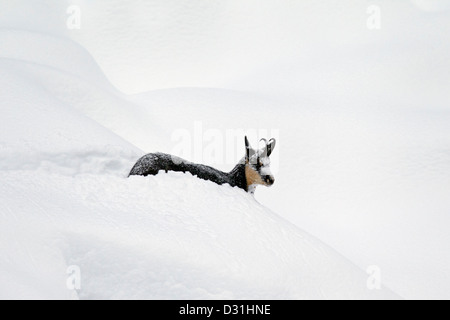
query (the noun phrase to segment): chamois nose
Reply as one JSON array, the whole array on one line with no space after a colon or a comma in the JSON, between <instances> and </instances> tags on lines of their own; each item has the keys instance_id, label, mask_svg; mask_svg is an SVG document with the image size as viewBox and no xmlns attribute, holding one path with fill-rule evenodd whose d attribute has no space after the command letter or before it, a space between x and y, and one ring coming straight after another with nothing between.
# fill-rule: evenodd
<instances>
[{"instance_id":1,"label":"chamois nose","mask_svg":"<svg viewBox=\"0 0 450 320\"><path fill-rule=\"evenodd\" d=\"M268 186L272 186L274 184L275 180L273 176L267 175L264 179L266 183Z\"/></svg>"}]
</instances>

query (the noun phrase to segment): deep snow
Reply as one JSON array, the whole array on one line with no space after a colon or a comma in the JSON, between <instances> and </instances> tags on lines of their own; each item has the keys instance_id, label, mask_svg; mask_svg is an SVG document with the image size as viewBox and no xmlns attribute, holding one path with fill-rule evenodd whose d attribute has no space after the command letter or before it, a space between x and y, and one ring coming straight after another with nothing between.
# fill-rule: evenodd
<instances>
[{"instance_id":1,"label":"deep snow","mask_svg":"<svg viewBox=\"0 0 450 320\"><path fill-rule=\"evenodd\" d=\"M171 174L154 177L133 177L129 179L113 174L62 174L53 169L41 169L34 172L14 171L2 174L2 291L2 298L57 298L70 297L71 292L66 288L65 273L68 266L77 265L81 271L81 288L75 296L82 299L279 299L344 298L396 298L388 291L369 291L366 286L367 275L327 246L279 217L255 201L251 195L230 187L222 187L181 174Z\"/></svg>"},{"instance_id":2,"label":"deep snow","mask_svg":"<svg viewBox=\"0 0 450 320\"><path fill-rule=\"evenodd\" d=\"M0 149L0 207L1 217L0 298L43 299L75 298L88 299L210 299L221 298L246 299L375 298L397 298L388 289L369 291L366 284L368 276L349 261L321 242L258 203L252 196L238 189L206 182L185 174L171 174L152 177L127 177L127 173L142 152L126 140L126 132L120 138L121 129L130 126L134 137L139 136L139 116L132 112L125 118L120 115L127 108L141 109L111 89L101 75L91 76L95 69L75 68L74 59L65 65L64 57L47 49L71 46L71 53L80 61L93 62L84 50L66 40L24 32L2 32L1 37L9 38L10 48L20 42L23 46L41 44L27 59L15 58L13 49L0 61L2 95ZM75 291L66 285L73 265L81 271L80 289ZM116 104L107 110L98 110L112 101ZM43 52L54 55L52 59L41 59ZM115 126L114 117L121 120L123 126ZM152 124L149 112L146 120Z\"/></svg>"},{"instance_id":3,"label":"deep snow","mask_svg":"<svg viewBox=\"0 0 450 320\"><path fill-rule=\"evenodd\" d=\"M448 227L450 152L448 97L449 13L446 1L373 1L382 8L382 30L370 31L365 28L367 3L349 1L344 8L341 1L264 2L262 6L249 2L190 1L173 4L163 1L72 1L83 9L82 29L66 30L66 3L45 1L0 1L0 96L1 254L0 297L69 298L236 298L391 297L390 292L367 292L365 269L372 264L381 268L383 283L405 298L448 298L450 279L445 272L450 263ZM148 152L163 151L229 171L244 154L242 135L249 130L252 142L257 140L256 129L267 139L274 134L279 142L271 160L277 184L271 189L258 188L255 201L231 188L221 188L187 176L171 175L144 180L124 179L136 159ZM65 287L67 266L80 265L82 272L82 289L76 295ZM131 93L152 90L135 96L125 96L109 83L103 71L118 89ZM208 147L215 138L223 152L217 156ZM348 258L352 263L302 230L306 230ZM180 132L185 141L192 149L180 148ZM224 138L230 129L236 141ZM251 250L265 254L248 257ZM191 199L200 200L202 211ZM227 203L222 209L212 203ZM324 264L339 265L328 269Z\"/></svg>"}]
</instances>

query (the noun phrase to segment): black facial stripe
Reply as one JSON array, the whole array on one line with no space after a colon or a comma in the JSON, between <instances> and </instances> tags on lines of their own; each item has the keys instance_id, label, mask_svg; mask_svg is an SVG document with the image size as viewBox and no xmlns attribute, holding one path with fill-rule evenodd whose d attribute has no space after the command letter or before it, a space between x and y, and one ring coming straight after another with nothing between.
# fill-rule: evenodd
<instances>
[{"instance_id":1,"label":"black facial stripe","mask_svg":"<svg viewBox=\"0 0 450 320\"><path fill-rule=\"evenodd\" d=\"M258 157L256 165L257 172L258 171L259 173L262 166L262 164L259 157Z\"/></svg>"}]
</instances>

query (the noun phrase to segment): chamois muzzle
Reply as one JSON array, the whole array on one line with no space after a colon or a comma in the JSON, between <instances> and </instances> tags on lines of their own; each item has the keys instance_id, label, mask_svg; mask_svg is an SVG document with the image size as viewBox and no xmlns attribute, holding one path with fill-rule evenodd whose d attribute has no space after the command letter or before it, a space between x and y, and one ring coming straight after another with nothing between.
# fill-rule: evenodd
<instances>
[{"instance_id":1,"label":"chamois muzzle","mask_svg":"<svg viewBox=\"0 0 450 320\"><path fill-rule=\"evenodd\" d=\"M265 177L264 175L264 182L268 185L266 186L271 186L273 185L275 181L274 177L270 175L266 175Z\"/></svg>"}]
</instances>

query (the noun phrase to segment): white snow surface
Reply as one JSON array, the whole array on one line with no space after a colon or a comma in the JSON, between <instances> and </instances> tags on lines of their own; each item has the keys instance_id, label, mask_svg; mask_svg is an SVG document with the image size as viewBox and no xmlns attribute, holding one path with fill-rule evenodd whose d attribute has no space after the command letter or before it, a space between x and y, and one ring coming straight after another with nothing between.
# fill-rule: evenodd
<instances>
[{"instance_id":1,"label":"white snow surface","mask_svg":"<svg viewBox=\"0 0 450 320\"><path fill-rule=\"evenodd\" d=\"M0 37L7 40L10 48L0 60L2 93L0 153L0 208L1 216L0 299L54 299L69 298L92 299L229 299L396 298L389 290L369 291L366 285L367 275L352 263L318 240L291 224L259 203L250 195L241 190L204 181L182 174L164 174L154 177L127 177L128 172L142 151L124 139L127 135L114 118L133 128L133 134L138 137L139 107L128 102L111 88L101 75L92 76L96 68L82 69L92 61L89 55L75 44L63 39L25 32L3 31ZM73 290L67 287L68 269L75 265L81 270L81 289ZM36 46L33 55L16 57L14 47ZM63 50L69 48L73 59L65 65ZM122 116L127 108L133 108L127 118ZM155 121L147 114L148 127ZM108 110L98 110L112 102ZM55 53L47 48L60 48Z\"/></svg>"},{"instance_id":2,"label":"white snow surface","mask_svg":"<svg viewBox=\"0 0 450 320\"><path fill-rule=\"evenodd\" d=\"M222 187L181 174L172 174L149 178L133 177L127 180L121 175L84 173L66 175L42 169L36 172L16 171L2 174L2 259L1 298L69 298L72 294L78 299L253 299L396 298L388 291L367 291L366 275L354 265L318 240L297 228L255 201L251 196L237 189ZM73 264L81 269L81 289L75 293L67 290L65 270Z\"/></svg>"},{"instance_id":3,"label":"white snow surface","mask_svg":"<svg viewBox=\"0 0 450 320\"><path fill-rule=\"evenodd\" d=\"M450 13L447 1L374 1L382 10L382 30L368 31L366 25L368 3L332 1L226 1L69 1L0 0L0 298L9 299L315 299L449 298L450 278L446 273L450 260L449 213L450 165L449 56ZM162 151L229 171L244 154L243 137L231 145L231 159L212 156L207 144L214 140L230 152L229 141L220 141L228 130L249 135L254 145L258 139L251 128L278 136L271 164L276 181L272 188L257 188L256 198L228 186L220 186L182 174L165 174L154 177L125 177L137 159L147 152ZM83 10L81 30L66 29L66 6L76 4ZM383 290L368 290L366 269L373 265L380 268ZM69 266L80 267L82 288L71 291L67 286ZM177 131L191 136L192 151L180 155ZM196 148L199 122L203 131L201 153Z\"/></svg>"}]
</instances>

